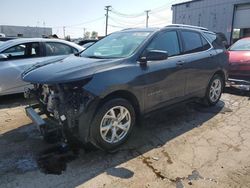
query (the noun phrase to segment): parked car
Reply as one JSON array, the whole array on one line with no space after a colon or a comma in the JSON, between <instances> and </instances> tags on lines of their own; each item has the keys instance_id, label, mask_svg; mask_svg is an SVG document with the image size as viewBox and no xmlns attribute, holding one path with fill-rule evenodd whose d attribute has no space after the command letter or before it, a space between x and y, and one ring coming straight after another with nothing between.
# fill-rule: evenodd
<instances>
[{"instance_id":1,"label":"parked car","mask_svg":"<svg viewBox=\"0 0 250 188\"><path fill-rule=\"evenodd\" d=\"M0 33L0 37L6 37L6 35L2 33Z\"/></svg>"},{"instance_id":2,"label":"parked car","mask_svg":"<svg viewBox=\"0 0 250 188\"><path fill-rule=\"evenodd\" d=\"M138 118L153 111L179 103L194 100L201 100L208 105L215 105L220 99L227 77L228 55L221 41L217 38L216 34L204 28L178 25L164 27L160 29L129 29L114 33L97 42L85 50L78 56L72 55L59 61L53 61L37 68L29 69L23 73L23 80L34 84L34 88L26 96L34 95L38 100L38 104L26 108L26 113L38 127L42 134L46 135L51 129L39 115L44 114L56 121L58 126L53 127L63 133L65 139L72 137L77 139L84 143L90 142L104 150L112 150L125 142L130 134L135 123ZM35 110L40 110L39 114Z\"/></svg>"},{"instance_id":3,"label":"parked car","mask_svg":"<svg viewBox=\"0 0 250 188\"><path fill-rule=\"evenodd\" d=\"M71 54L79 52L84 49L79 45L62 40L52 39L29 38L23 39L15 39L7 41L0 45L0 95L4 95L24 92L24 87L28 83L24 83L21 78L21 75L24 70L39 62L46 61L56 58L61 59Z\"/></svg>"},{"instance_id":4,"label":"parked car","mask_svg":"<svg viewBox=\"0 0 250 188\"><path fill-rule=\"evenodd\" d=\"M84 44L81 46L85 49L94 44L96 42L89 42Z\"/></svg>"},{"instance_id":5,"label":"parked car","mask_svg":"<svg viewBox=\"0 0 250 188\"><path fill-rule=\"evenodd\" d=\"M248 90L249 90L250 82L250 37L246 38L244 38L239 40L235 43L228 49L229 53L229 65L230 63L229 70L229 80L231 83L233 85L244 88Z\"/></svg>"},{"instance_id":6,"label":"parked car","mask_svg":"<svg viewBox=\"0 0 250 188\"><path fill-rule=\"evenodd\" d=\"M92 44L98 41L97 39L85 39L87 40L82 40L78 42L78 45L82 46L89 43L93 43Z\"/></svg>"}]
</instances>

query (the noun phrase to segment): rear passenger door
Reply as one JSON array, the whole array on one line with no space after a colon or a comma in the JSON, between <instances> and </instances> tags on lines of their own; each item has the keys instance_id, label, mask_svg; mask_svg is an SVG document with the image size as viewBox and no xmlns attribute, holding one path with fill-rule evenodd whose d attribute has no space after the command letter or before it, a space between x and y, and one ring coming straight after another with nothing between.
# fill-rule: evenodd
<instances>
[{"instance_id":1,"label":"rear passenger door","mask_svg":"<svg viewBox=\"0 0 250 188\"><path fill-rule=\"evenodd\" d=\"M188 96L195 96L199 97L202 96L206 89L211 75L214 71L213 56L217 54L216 53L213 49L212 47L206 39L199 32L187 30L181 30L180 33L181 33L183 48L183 56L185 60L185 63L183 68L186 70L186 82L185 95Z\"/></svg>"},{"instance_id":2,"label":"rear passenger door","mask_svg":"<svg viewBox=\"0 0 250 188\"><path fill-rule=\"evenodd\" d=\"M64 56L68 55L79 52L74 48L66 44L65 44L58 42L46 42L45 44L44 42L45 53L46 57L53 56Z\"/></svg>"}]
</instances>

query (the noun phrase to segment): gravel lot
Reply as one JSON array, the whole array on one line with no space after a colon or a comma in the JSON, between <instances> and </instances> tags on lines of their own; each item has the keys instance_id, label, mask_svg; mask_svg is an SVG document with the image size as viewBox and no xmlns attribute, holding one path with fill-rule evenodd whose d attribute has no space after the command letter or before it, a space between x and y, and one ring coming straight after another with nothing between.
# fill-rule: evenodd
<instances>
[{"instance_id":1,"label":"gravel lot","mask_svg":"<svg viewBox=\"0 0 250 188\"><path fill-rule=\"evenodd\" d=\"M76 155L72 150L65 152L60 150L57 146L45 143L40 136L38 132L24 113L25 100L19 95L0 97L0 187L6 188L19 187L27 188L32 187L89 187L93 188L100 187L118 187L178 187L250 187L250 105L249 94L231 90L230 93L224 94L219 104L211 108L205 108L197 104L190 104L166 112L162 111L143 121L142 125L136 126L128 142L116 152L111 154L96 150L81 150Z\"/></svg>"}]
</instances>

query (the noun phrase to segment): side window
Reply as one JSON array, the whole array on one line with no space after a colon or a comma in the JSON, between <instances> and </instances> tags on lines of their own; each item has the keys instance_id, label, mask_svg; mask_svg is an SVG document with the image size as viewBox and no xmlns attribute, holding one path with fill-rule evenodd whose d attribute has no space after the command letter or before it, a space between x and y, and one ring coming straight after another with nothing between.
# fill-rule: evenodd
<instances>
[{"instance_id":1,"label":"side window","mask_svg":"<svg viewBox=\"0 0 250 188\"><path fill-rule=\"evenodd\" d=\"M29 46L29 50L30 52L29 53L31 57L39 57L41 53L40 48L40 47L39 43L30 43Z\"/></svg>"},{"instance_id":2,"label":"side window","mask_svg":"<svg viewBox=\"0 0 250 188\"><path fill-rule=\"evenodd\" d=\"M203 44L201 39L201 35L199 33L190 31L181 31L184 45L184 53L186 54L190 53L199 52L204 50L203 48Z\"/></svg>"},{"instance_id":3,"label":"side window","mask_svg":"<svg viewBox=\"0 0 250 188\"><path fill-rule=\"evenodd\" d=\"M166 31L168 32L161 33L157 36L153 40L149 45L147 48L147 51L154 50L158 50L167 51L169 55L169 56L173 56L178 55L180 54L180 50L178 38L177 33L176 31Z\"/></svg>"},{"instance_id":4,"label":"side window","mask_svg":"<svg viewBox=\"0 0 250 188\"><path fill-rule=\"evenodd\" d=\"M212 44L214 48L219 49L223 48L223 49L225 48L224 45L221 40L216 34L208 33L204 32L204 34L208 41Z\"/></svg>"},{"instance_id":5,"label":"side window","mask_svg":"<svg viewBox=\"0 0 250 188\"><path fill-rule=\"evenodd\" d=\"M203 47L203 49L204 51L210 49L211 47L207 40L203 37L201 36Z\"/></svg>"},{"instance_id":6,"label":"side window","mask_svg":"<svg viewBox=\"0 0 250 188\"><path fill-rule=\"evenodd\" d=\"M15 46L8 49L2 52L2 54L6 55L9 58L7 59L12 58L21 58L25 56L26 46L25 44L21 44L16 46Z\"/></svg>"},{"instance_id":7,"label":"side window","mask_svg":"<svg viewBox=\"0 0 250 188\"><path fill-rule=\"evenodd\" d=\"M11 47L8 49L2 52L2 54L6 55L8 58L9 59L19 59L26 58L39 57L40 55L40 48L39 43L35 42L36 43L27 43L21 44Z\"/></svg>"},{"instance_id":8,"label":"side window","mask_svg":"<svg viewBox=\"0 0 250 188\"><path fill-rule=\"evenodd\" d=\"M73 48L65 44L53 42L48 42L44 44L46 45L45 46L46 56L53 56L62 55L66 55L74 53L74 52Z\"/></svg>"}]
</instances>

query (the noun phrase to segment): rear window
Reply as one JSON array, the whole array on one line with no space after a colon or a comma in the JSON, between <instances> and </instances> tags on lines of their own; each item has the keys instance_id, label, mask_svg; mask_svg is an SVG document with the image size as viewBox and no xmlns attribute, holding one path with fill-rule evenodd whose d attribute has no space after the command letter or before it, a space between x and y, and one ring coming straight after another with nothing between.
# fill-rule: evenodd
<instances>
[{"instance_id":1,"label":"rear window","mask_svg":"<svg viewBox=\"0 0 250 188\"><path fill-rule=\"evenodd\" d=\"M229 50L234 51L250 51L250 39L243 39L239 40L234 44L231 46Z\"/></svg>"}]
</instances>

